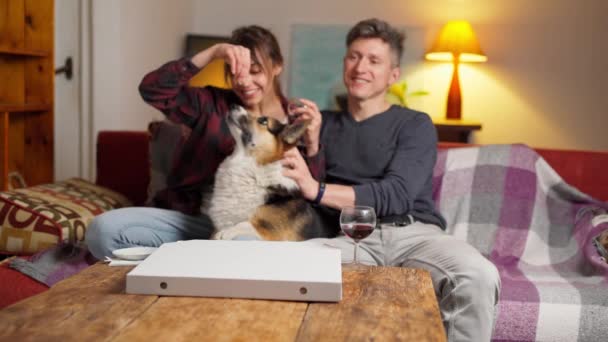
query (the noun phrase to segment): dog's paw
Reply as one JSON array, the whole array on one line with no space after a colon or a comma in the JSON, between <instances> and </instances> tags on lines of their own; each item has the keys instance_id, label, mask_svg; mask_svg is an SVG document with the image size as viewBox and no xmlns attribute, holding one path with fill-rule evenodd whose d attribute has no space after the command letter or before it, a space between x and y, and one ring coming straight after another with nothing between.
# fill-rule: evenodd
<instances>
[{"instance_id":1,"label":"dog's paw","mask_svg":"<svg viewBox=\"0 0 608 342\"><path fill-rule=\"evenodd\" d=\"M253 226L248 222L243 222L231 228L226 229L216 232L212 238L218 240L262 240L261 236L257 232Z\"/></svg>"}]
</instances>

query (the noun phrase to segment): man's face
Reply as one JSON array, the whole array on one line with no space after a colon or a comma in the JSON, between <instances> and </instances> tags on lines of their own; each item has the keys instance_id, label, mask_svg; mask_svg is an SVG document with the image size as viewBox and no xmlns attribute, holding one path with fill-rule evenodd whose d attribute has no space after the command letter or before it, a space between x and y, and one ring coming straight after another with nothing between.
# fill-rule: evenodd
<instances>
[{"instance_id":1,"label":"man's face","mask_svg":"<svg viewBox=\"0 0 608 342\"><path fill-rule=\"evenodd\" d=\"M361 38L352 42L349 47L344 58L343 69L343 79L349 95L360 101L377 98L378 97L384 97L388 87L398 79L400 71L395 62L389 45L378 38Z\"/></svg>"}]
</instances>

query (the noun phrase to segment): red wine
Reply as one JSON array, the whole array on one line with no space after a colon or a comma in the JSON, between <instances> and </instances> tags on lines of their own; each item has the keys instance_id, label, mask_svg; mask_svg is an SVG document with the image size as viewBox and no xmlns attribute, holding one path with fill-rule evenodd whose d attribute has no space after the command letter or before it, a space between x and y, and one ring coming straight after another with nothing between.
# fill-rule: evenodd
<instances>
[{"instance_id":1,"label":"red wine","mask_svg":"<svg viewBox=\"0 0 608 342\"><path fill-rule=\"evenodd\" d=\"M370 224L344 224L341 226L344 233L356 241L358 241L367 237L373 232L374 226Z\"/></svg>"}]
</instances>

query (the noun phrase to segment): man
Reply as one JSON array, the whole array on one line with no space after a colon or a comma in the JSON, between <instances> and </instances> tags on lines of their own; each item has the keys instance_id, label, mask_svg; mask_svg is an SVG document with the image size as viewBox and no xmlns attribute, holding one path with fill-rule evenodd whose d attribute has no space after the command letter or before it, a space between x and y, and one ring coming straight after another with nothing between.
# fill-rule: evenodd
<instances>
[{"instance_id":1,"label":"man","mask_svg":"<svg viewBox=\"0 0 608 342\"><path fill-rule=\"evenodd\" d=\"M421 268L430 271L449 341L489 341L492 335L494 308L499 296L500 280L496 268L473 247L445 233L445 221L435 208L432 199L432 173L436 158L436 132L429 115L390 104L385 99L385 94L390 85L400 78L399 62L402 54L404 36L386 23L376 19L361 21L352 28L347 37L347 51L344 58L343 79L348 95L348 110L340 112L319 112L314 102L302 100L306 106L298 109L297 116L313 121L306 137L306 156L312 164L310 171L298 151L288 151L284 157L285 174L297 182L306 198L334 211L336 216L344 206L361 205L374 207L381 225L370 236L360 242L359 259L364 264ZM345 261L353 260L353 240L341 235L334 239L319 241L340 247Z\"/></svg>"}]
</instances>

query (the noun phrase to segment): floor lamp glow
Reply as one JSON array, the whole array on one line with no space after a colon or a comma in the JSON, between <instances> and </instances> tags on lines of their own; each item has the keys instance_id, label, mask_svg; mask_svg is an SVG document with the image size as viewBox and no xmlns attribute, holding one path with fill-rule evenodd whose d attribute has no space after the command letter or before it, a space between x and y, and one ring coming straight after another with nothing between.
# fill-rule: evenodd
<instances>
[{"instance_id":1,"label":"floor lamp glow","mask_svg":"<svg viewBox=\"0 0 608 342\"><path fill-rule=\"evenodd\" d=\"M470 24L466 21L450 21L442 29L439 36L432 47L425 55L426 59L434 61L450 61L454 64L452 80L450 85L447 102L446 119L461 119L461 96L458 67L460 62L484 62L488 59L482 51L475 34Z\"/></svg>"}]
</instances>

